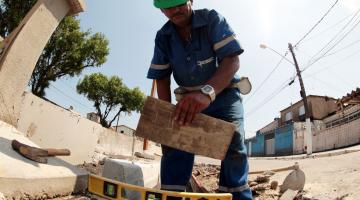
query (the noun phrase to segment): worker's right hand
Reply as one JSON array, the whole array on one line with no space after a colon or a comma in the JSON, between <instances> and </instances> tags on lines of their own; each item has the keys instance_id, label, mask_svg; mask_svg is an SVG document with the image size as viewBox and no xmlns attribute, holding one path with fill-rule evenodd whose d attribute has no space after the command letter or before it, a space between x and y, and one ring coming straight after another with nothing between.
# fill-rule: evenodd
<instances>
[{"instance_id":1,"label":"worker's right hand","mask_svg":"<svg viewBox=\"0 0 360 200\"><path fill-rule=\"evenodd\" d=\"M196 114L199 113L210 105L211 101L210 97L206 95L205 95L199 91L195 91L197 92L192 92L187 94L177 103L176 108L173 114L173 120L174 120L180 125L185 125L183 124L190 125L193 120Z\"/></svg>"}]
</instances>

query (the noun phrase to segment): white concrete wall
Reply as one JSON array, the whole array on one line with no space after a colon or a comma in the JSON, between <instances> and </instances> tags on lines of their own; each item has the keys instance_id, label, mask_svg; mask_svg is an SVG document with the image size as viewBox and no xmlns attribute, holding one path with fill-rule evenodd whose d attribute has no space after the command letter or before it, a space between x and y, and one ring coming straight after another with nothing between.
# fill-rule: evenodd
<instances>
[{"instance_id":1,"label":"white concrete wall","mask_svg":"<svg viewBox=\"0 0 360 200\"><path fill-rule=\"evenodd\" d=\"M338 148L355 144L360 143L360 118L349 123L339 126L332 128L327 129L317 132L313 138L313 150L316 151L322 151L331 149L336 148Z\"/></svg>"},{"instance_id":2,"label":"white concrete wall","mask_svg":"<svg viewBox=\"0 0 360 200\"><path fill-rule=\"evenodd\" d=\"M294 123L294 127L293 144L293 153L296 154L300 154L304 153L304 135L306 131L305 128L305 123L301 122L296 122L298 123Z\"/></svg>"},{"instance_id":3,"label":"white concrete wall","mask_svg":"<svg viewBox=\"0 0 360 200\"><path fill-rule=\"evenodd\" d=\"M339 148L355 144L360 143L360 119L358 119L346 124L337 127L331 128L326 129L324 123L320 121L315 121L315 123L312 123L313 143L313 152L317 152L321 151L330 150L335 148ZM304 136L306 131L304 123L294 123L294 146L293 148L294 154L299 154L304 153L304 146L306 146L306 140Z\"/></svg>"},{"instance_id":4,"label":"white concrete wall","mask_svg":"<svg viewBox=\"0 0 360 200\"><path fill-rule=\"evenodd\" d=\"M306 123L304 122L297 122L295 123L294 124L294 128L293 145L294 143L293 150L294 154L301 154L306 152L305 148L306 144ZM317 133L323 129L325 129L325 126L323 122L319 120L315 120L311 123L312 127L313 140L315 139L314 137L316 134ZM314 143L313 141L313 145L314 147ZM313 149L315 152L314 148L313 146Z\"/></svg>"},{"instance_id":5,"label":"white concrete wall","mask_svg":"<svg viewBox=\"0 0 360 200\"><path fill-rule=\"evenodd\" d=\"M33 94L25 92L23 98L23 102L19 120L18 123L18 130L22 132L34 142L44 148L68 148L71 152L71 156L63 157L63 159L73 164L81 164L84 162L89 162L100 159L104 154L111 155L121 155L130 156L132 152L133 137L119 134L112 130L103 127L99 124L82 117L77 114L62 108L35 96ZM135 141L135 151L142 151L142 141ZM150 148L160 148L150 143L150 144Z\"/></svg>"},{"instance_id":6,"label":"white concrete wall","mask_svg":"<svg viewBox=\"0 0 360 200\"><path fill-rule=\"evenodd\" d=\"M121 134L128 135L128 136L132 136L134 134L135 130L129 127L122 125L118 125L120 126L115 127L117 126L113 127L113 128L115 131Z\"/></svg>"}]
</instances>

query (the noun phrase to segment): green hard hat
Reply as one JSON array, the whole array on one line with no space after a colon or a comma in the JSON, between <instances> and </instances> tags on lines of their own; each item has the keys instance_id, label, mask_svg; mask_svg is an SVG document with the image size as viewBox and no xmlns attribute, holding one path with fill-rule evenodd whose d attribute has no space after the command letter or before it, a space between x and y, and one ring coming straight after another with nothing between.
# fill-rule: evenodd
<instances>
[{"instance_id":1,"label":"green hard hat","mask_svg":"<svg viewBox=\"0 0 360 200\"><path fill-rule=\"evenodd\" d=\"M161 8L159 9L166 8L174 7L185 3L189 0L154 0L154 6L157 8Z\"/></svg>"}]
</instances>

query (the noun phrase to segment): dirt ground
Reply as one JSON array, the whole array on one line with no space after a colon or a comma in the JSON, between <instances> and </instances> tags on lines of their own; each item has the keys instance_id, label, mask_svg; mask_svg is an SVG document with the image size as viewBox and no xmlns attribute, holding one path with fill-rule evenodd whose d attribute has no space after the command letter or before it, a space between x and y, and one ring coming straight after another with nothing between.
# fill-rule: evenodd
<instances>
[{"instance_id":1,"label":"dirt ground","mask_svg":"<svg viewBox=\"0 0 360 200\"><path fill-rule=\"evenodd\" d=\"M347 153L339 155L326 157L318 157L302 159L283 160L279 159L269 160L265 158L253 159L250 160L250 165L251 171L267 168L270 169L275 169L281 167L293 165L296 162L298 162L301 170L305 173L305 185L303 191L299 191L296 200L360 200L360 151L357 152ZM256 192L253 190L254 200L279 199L280 195L279 188L275 189L270 189L269 185L275 180L279 186L283 183L285 178L291 171L285 171L281 172L277 172L270 176L268 181L265 183L258 184ZM196 177L208 191L212 192L216 191L217 185L218 173L213 173L220 168L211 159L208 165L200 164L194 167L194 174ZM260 174L249 176L249 185L254 189L253 183Z\"/></svg>"},{"instance_id":2,"label":"dirt ground","mask_svg":"<svg viewBox=\"0 0 360 200\"><path fill-rule=\"evenodd\" d=\"M217 192L218 184L220 169L220 165L202 164L195 164L193 170L193 175L204 189L209 193L213 193ZM264 176L266 175L253 175L249 176L249 184L253 192L254 200L272 200L279 199L280 195L278 187L271 189L270 182L270 175Z\"/></svg>"},{"instance_id":3,"label":"dirt ground","mask_svg":"<svg viewBox=\"0 0 360 200\"><path fill-rule=\"evenodd\" d=\"M312 158L293 160L274 160L262 159L250 160L250 164L255 168L259 166L273 168L280 163L286 163L284 165L288 166L298 161L301 170L305 173L305 186L303 191L299 191L295 200L360 200L360 152L354 152L341 155L319 158ZM253 191L254 196L254 200L278 200L281 195L278 187L283 183L285 178L291 171L284 171L270 174L257 174L249 176L249 184ZM193 174L198 182L209 192L216 192L218 186L218 182L220 167L218 164L195 164L193 170ZM94 174L101 174L103 162L97 163L85 163L77 167L85 169ZM91 199L89 195L84 196L75 196L63 197L56 200L80 200ZM274 181L277 183L275 188L270 188Z\"/></svg>"}]
</instances>

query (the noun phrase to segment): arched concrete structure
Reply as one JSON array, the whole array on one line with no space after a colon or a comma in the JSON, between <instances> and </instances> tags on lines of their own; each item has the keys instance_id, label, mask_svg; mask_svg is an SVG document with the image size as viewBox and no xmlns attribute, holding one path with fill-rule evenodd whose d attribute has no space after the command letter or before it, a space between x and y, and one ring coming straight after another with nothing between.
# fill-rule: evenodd
<instances>
[{"instance_id":1,"label":"arched concrete structure","mask_svg":"<svg viewBox=\"0 0 360 200\"><path fill-rule=\"evenodd\" d=\"M48 164L41 164L30 161L21 156L11 149L11 139L18 139L32 146L37 146L21 133L14 128L17 127L24 94L29 80L39 57L52 34L62 19L67 15L75 14L84 11L85 5L83 0L39 0L27 14L16 29L6 38L0 38L0 147L0 200L4 194L6 198L11 199L12 198L19 199L25 196L38 199L42 196L47 195L51 197L59 194L63 195L78 191L84 191L87 186L87 173L58 158L51 158Z\"/></svg>"},{"instance_id":2,"label":"arched concrete structure","mask_svg":"<svg viewBox=\"0 0 360 200\"><path fill-rule=\"evenodd\" d=\"M83 0L38 0L19 25L9 36L2 41L0 47L3 46L3 52L0 58L0 119L3 121L16 126L18 121L21 107L21 102L23 93L26 88L37 61L49 39L61 20L67 15L74 14L84 11L85 7L85 4Z\"/></svg>"}]
</instances>

